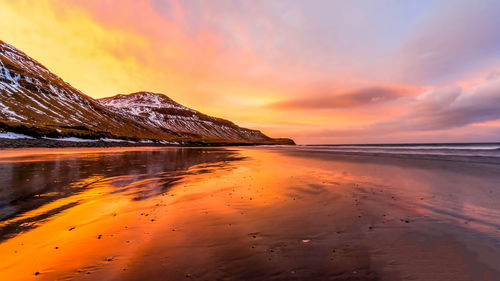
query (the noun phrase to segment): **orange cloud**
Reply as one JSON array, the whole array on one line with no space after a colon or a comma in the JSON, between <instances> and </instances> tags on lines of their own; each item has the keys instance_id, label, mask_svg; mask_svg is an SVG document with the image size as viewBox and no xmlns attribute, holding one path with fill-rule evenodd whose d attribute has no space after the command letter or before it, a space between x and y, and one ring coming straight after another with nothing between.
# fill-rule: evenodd
<instances>
[{"instance_id":1,"label":"orange cloud","mask_svg":"<svg viewBox=\"0 0 500 281\"><path fill-rule=\"evenodd\" d=\"M282 109L290 109L295 110L300 109L304 110L319 109L349 108L354 107L374 105L389 102L407 96L414 91L413 89L398 87L376 86L378 87L361 88L338 94L331 94L310 98L304 98L282 101L269 105L273 108Z\"/></svg>"}]
</instances>

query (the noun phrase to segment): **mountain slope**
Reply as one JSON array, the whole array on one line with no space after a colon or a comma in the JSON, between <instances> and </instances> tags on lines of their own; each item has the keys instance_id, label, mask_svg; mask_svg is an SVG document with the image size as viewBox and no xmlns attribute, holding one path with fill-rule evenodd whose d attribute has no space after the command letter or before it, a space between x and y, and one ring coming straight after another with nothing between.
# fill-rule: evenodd
<instances>
[{"instance_id":1,"label":"mountain slope","mask_svg":"<svg viewBox=\"0 0 500 281\"><path fill-rule=\"evenodd\" d=\"M63 135L67 133L78 136L99 136L137 138L167 138L173 136L109 110L93 99L82 93L49 71L45 67L22 52L10 45L0 41L0 124L4 129L24 127L33 128L32 133L53 136Z\"/></svg>"},{"instance_id":2,"label":"mountain slope","mask_svg":"<svg viewBox=\"0 0 500 281\"><path fill-rule=\"evenodd\" d=\"M146 123L152 126L166 130L175 132L184 137L216 142L226 141L237 142L253 142L262 143L274 141L272 139L257 130L253 130L240 127L229 121L222 119L206 115L197 111L181 105L162 94L146 92L139 92L127 95L119 95L112 97L104 98L99 100L102 104L109 107L140 118L144 118Z\"/></svg>"},{"instance_id":3,"label":"mountain slope","mask_svg":"<svg viewBox=\"0 0 500 281\"><path fill-rule=\"evenodd\" d=\"M67 83L36 61L10 45L0 41L0 131L9 131L37 137L61 137L138 139L161 140L207 143L245 143L258 144L293 143L293 141L269 138L259 131L242 128L229 121L208 116L183 106L162 95L142 92L130 95L120 95L98 101L84 94Z\"/></svg>"}]
</instances>

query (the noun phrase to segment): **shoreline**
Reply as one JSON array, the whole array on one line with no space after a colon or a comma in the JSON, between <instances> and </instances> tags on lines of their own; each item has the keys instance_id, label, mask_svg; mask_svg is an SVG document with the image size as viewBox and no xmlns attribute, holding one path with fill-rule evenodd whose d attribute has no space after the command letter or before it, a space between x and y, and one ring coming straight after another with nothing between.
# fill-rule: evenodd
<instances>
[{"instance_id":1,"label":"shoreline","mask_svg":"<svg viewBox=\"0 0 500 281\"><path fill-rule=\"evenodd\" d=\"M96 147L100 147L104 148L109 147L221 147L244 146L275 145L279 145L281 144L265 143L220 143L189 142L174 144L169 144L154 142L130 142L124 141L118 142L114 142L98 140L89 140L88 142L82 141L69 141L46 139L40 139L37 138L33 139L0 139L0 151L4 149L21 148L60 148L71 147L75 148Z\"/></svg>"}]
</instances>

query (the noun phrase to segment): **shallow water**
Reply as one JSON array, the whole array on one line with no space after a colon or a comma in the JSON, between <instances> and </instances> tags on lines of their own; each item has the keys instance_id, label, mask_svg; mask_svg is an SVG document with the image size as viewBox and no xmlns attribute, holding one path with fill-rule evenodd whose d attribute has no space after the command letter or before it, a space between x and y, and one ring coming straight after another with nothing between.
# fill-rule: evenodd
<instances>
[{"instance_id":1,"label":"shallow water","mask_svg":"<svg viewBox=\"0 0 500 281\"><path fill-rule=\"evenodd\" d=\"M354 155L305 151L298 147L275 148L166 148L5 150L0 152L0 280L47 279L148 280L419 280L498 280L500 276L500 188L500 166L496 164Z\"/></svg>"}]
</instances>

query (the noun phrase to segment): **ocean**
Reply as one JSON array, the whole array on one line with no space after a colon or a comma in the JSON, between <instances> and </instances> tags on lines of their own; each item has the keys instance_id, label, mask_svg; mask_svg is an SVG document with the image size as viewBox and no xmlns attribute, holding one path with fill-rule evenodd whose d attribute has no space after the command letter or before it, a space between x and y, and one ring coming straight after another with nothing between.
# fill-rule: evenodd
<instances>
[{"instance_id":1,"label":"ocean","mask_svg":"<svg viewBox=\"0 0 500 281\"><path fill-rule=\"evenodd\" d=\"M339 145L335 144L329 145L300 145L295 148L297 150L315 152L328 152L344 154L353 154L377 156L385 156L411 158L438 159L448 160L493 163L500 163L500 143L424 143L420 144L351 144Z\"/></svg>"}]
</instances>

